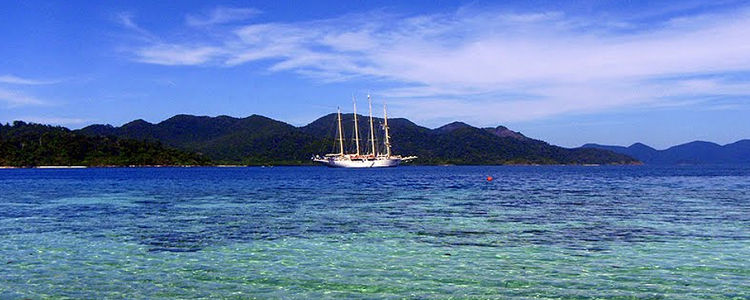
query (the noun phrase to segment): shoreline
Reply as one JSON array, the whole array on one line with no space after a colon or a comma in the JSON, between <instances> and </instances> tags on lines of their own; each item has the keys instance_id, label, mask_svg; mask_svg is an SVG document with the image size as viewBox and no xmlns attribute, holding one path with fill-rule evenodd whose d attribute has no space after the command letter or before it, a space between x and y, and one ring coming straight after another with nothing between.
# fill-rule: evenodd
<instances>
[{"instance_id":1,"label":"shoreline","mask_svg":"<svg viewBox=\"0 0 750 300\"><path fill-rule=\"evenodd\" d=\"M218 165L103 165L99 166L71 165L54 165L32 166L0 166L0 169L76 169L99 168L199 168L203 167L214 168L233 168L252 167L263 168L286 167L325 167L321 165L300 164L298 165L235 165L222 164ZM570 166L589 167L612 166L641 166L646 164L640 163L631 163L629 164L422 164L404 165L407 166L432 166L443 167L466 166Z\"/></svg>"}]
</instances>

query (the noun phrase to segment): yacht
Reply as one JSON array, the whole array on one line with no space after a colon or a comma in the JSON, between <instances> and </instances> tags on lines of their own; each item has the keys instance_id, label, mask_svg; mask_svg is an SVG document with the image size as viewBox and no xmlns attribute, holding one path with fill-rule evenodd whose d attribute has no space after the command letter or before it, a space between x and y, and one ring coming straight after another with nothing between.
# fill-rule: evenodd
<instances>
[{"instance_id":1,"label":"yacht","mask_svg":"<svg viewBox=\"0 0 750 300\"><path fill-rule=\"evenodd\" d=\"M383 106L384 112L384 122L382 125L384 132L384 153L378 153L376 150L375 135L372 111L372 102L369 95L367 96L369 106L370 150L366 153L362 153L360 146L360 141L356 108L356 100L354 100L354 133L355 153L346 153L344 149L344 134L342 125L341 110L337 110L337 139L339 147L339 152L322 155L317 155L313 157L313 161L320 163L329 167L350 168L396 167L402 162L412 160L418 158L415 156L408 156L394 155L391 151L391 145L390 140L386 105Z\"/></svg>"}]
</instances>

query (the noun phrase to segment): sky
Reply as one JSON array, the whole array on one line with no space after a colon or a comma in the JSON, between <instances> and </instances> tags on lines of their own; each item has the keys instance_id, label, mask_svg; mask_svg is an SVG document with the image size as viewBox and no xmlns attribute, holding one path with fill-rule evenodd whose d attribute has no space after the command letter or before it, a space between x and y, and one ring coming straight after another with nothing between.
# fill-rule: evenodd
<instances>
[{"instance_id":1,"label":"sky","mask_svg":"<svg viewBox=\"0 0 750 300\"><path fill-rule=\"evenodd\" d=\"M356 97L362 114L369 93L377 109L387 102L389 117L404 117L430 129L458 120L479 127L506 126L525 135L569 148L588 143L626 145L641 141L658 149L699 139L724 144L750 137L750 2L734 1L524 1L499 3L476 1L0 1L0 123L18 120L79 128L92 124L120 125L139 118L155 124L177 114L245 117L256 113L300 127L340 108L351 113L352 97Z\"/></svg>"}]
</instances>

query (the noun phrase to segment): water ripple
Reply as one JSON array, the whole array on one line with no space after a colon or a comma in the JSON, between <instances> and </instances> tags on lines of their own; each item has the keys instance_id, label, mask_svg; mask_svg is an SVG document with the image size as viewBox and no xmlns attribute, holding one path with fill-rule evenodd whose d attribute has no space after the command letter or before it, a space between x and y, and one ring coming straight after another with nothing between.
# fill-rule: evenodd
<instances>
[{"instance_id":1,"label":"water ripple","mask_svg":"<svg viewBox=\"0 0 750 300\"><path fill-rule=\"evenodd\" d=\"M260 298L310 298L333 297L356 298L511 297L659 297L702 298L749 297L746 279L750 277L750 232L750 167L410 167L382 170L336 170L320 168L250 168L31 170L0 170L0 258L0 298L147 298L226 297L229 291ZM497 180L484 181L489 174Z\"/></svg>"}]
</instances>

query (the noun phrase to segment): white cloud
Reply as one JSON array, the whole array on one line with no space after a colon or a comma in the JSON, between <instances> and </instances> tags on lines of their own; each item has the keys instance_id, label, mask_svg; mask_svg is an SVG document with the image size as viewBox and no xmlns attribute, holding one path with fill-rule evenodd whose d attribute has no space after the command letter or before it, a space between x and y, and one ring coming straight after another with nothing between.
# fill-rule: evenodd
<instances>
[{"instance_id":1,"label":"white cloud","mask_svg":"<svg viewBox=\"0 0 750 300\"><path fill-rule=\"evenodd\" d=\"M152 43L159 43L160 39L148 31L142 28L135 22L133 13L128 12L120 12L114 16L114 21L124 27L136 33L135 38L143 42Z\"/></svg>"},{"instance_id":2,"label":"white cloud","mask_svg":"<svg viewBox=\"0 0 750 300\"><path fill-rule=\"evenodd\" d=\"M229 27L220 40L180 41L147 45L135 51L138 61L166 65L220 65L231 66L262 60L271 62L269 71L291 71L325 80L346 80L361 78L391 81L402 86L380 92L408 116L420 115L421 120L453 117L492 123L509 120L521 121L548 117L556 114L581 113L664 103L683 97L730 95L750 97L747 78L738 83L715 78L709 80L681 79L686 76L750 71L750 10L743 8L729 12L688 16L656 23L635 23L624 20L584 20L556 12L513 14L495 11L481 12L462 10L452 14L439 14L402 17L376 13L297 23L268 23Z\"/></svg>"},{"instance_id":3,"label":"white cloud","mask_svg":"<svg viewBox=\"0 0 750 300\"><path fill-rule=\"evenodd\" d=\"M0 89L0 101L5 102L7 107L13 108L14 107L26 106L41 105L47 105L48 103L40 99L15 91Z\"/></svg>"},{"instance_id":4,"label":"white cloud","mask_svg":"<svg viewBox=\"0 0 750 300\"><path fill-rule=\"evenodd\" d=\"M204 26L229 23L248 19L260 13L259 10L251 8L241 8L217 7L206 15L188 15L186 18L186 23L191 26Z\"/></svg>"},{"instance_id":5,"label":"white cloud","mask_svg":"<svg viewBox=\"0 0 750 300\"><path fill-rule=\"evenodd\" d=\"M0 83L12 84L25 85L42 85L59 83L59 80L44 80L25 78L20 77L8 74L0 76Z\"/></svg>"},{"instance_id":6,"label":"white cloud","mask_svg":"<svg viewBox=\"0 0 750 300\"><path fill-rule=\"evenodd\" d=\"M129 12L122 12L115 15L115 21L119 23L121 25L127 28L134 29L140 29L138 25L133 21L133 14Z\"/></svg>"},{"instance_id":7,"label":"white cloud","mask_svg":"<svg viewBox=\"0 0 750 300\"><path fill-rule=\"evenodd\" d=\"M142 48L137 51L138 61L148 63L166 65L196 65L205 63L221 51L219 48L205 46L201 47L195 47L172 44L158 44Z\"/></svg>"}]
</instances>

